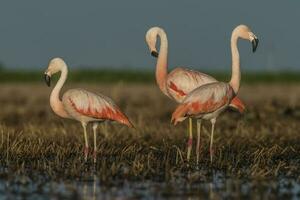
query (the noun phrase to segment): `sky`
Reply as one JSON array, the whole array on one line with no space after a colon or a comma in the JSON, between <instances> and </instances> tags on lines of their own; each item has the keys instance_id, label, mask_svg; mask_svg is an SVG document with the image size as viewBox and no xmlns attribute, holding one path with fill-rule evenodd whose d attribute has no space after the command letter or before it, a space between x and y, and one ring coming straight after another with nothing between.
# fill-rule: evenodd
<instances>
[{"instance_id":1,"label":"sky","mask_svg":"<svg viewBox=\"0 0 300 200\"><path fill-rule=\"evenodd\" d=\"M259 46L256 53L252 54L250 41L239 41L242 68L246 70L261 70L265 71L284 70L300 70L300 22L300 1L264 0L254 0L250 1L234 0L219 1L215 0L147 0L118 0L53 0L49 1L41 0L2 0L0 8L0 61L8 68L33 69L44 69L52 57L62 57L70 67L105 67L143 69L152 70L155 66L155 59L151 57L145 42L145 33L153 26L160 26L167 32L169 43L169 67L183 66L195 69L218 70L231 70L230 38L232 30L239 24L247 24L260 40Z\"/></svg>"}]
</instances>

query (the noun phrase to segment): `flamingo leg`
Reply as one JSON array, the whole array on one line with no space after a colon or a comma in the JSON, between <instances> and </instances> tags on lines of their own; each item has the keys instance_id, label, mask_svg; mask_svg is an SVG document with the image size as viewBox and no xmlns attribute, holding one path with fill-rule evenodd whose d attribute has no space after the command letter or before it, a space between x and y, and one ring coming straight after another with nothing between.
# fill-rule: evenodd
<instances>
[{"instance_id":1,"label":"flamingo leg","mask_svg":"<svg viewBox=\"0 0 300 200\"><path fill-rule=\"evenodd\" d=\"M213 147L213 143L214 131L216 119L214 118L215 119L211 119L212 128L211 132L210 145L210 159L212 165L213 159L213 153L214 155Z\"/></svg>"},{"instance_id":2,"label":"flamingo leg","mask_svg":"<svg viewBox=\"0 0 300 200\"><path fill-rule=\"evenodd\" d=\"M94 163L98 162L97 161L97 157L96 159L97 153L97 145L96 141L97 131L98 123L94 122L96 123L93 123L93 127L94 141L94 148L93 155Z\"/></svg>"},{"instance_id":3,"label":"flamingo leg","mask_svg":"<svg viewBox=\"0 0 300 200\"><path fill-rule=\"evenodd\" d=\"M196 156L196 163L198 167L199 162L200 146L201 142L200 144L201 129L201 125L202 121L203 120L199 119L197 121L197 141Z\"/></svg>"},{"instance_id":4,"label":"flamingo leg","mask_svg":"<svg viewBox=\"0 0 300 200\"><path fill-rule=\"evenodd\" d=\"M82 126L84 130L84 135L85 143L84 154L85 162L87 162L87 160L89 148L87 135L87 131L86 128L87 124L83 122L82 121Z\"/></svg>"},{"instance_id":5,"label":"flamingo leg","mask_svg":"<svg viewBox=\"0 0 300 200\"><path fill-rule=\"evenodd\" d=\"M192 129L192 118L189 118L189 123L188 127L189 131L189 137L187 145L188 146L187 155L187 161L189 162L192 149L193 138Z\"/></svg>"}]
</instances>

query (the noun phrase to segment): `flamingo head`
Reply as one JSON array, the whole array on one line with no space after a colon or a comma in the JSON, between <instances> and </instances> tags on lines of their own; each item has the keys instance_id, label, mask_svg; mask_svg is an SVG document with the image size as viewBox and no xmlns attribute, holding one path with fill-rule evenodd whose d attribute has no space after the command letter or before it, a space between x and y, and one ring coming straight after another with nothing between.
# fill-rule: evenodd
<instances>
[{"instance_id":1,"label":"flamingo head","mask_svg":"<svg viewBox=\"0 0 300 200\"><path fill-rule=\"evenodd\" d=\"M234 30L234 32L238 32L239 35L237 35L243 39L248 40L252 43L252 49L253 53L255 52L258 46L259 41L255 34L254 34L248 26L244 25L241 25L237 26Z\"/></svg>"},{"instance_id":2,"label":"flamingo head","mask_svg":"<svg viewBox=\"0 0 300 200\"><path fill-rule=\"evenodd\" d=\"M150 28L147 32L145 38L148 46L152 56L154 57L158 57L159 54L156 48L157 37L160 30L161 31L162 29L158 27L154 27Z\"/></svg>"},{"instance_id":3,"label":"flamingo head","mask_svg":"<svg viewBox=\"0 0 300 200\"><path fill-rule=\"evenodd\" d=\"M51 76L56 73L62 70L62 68L66 67L66 65L64 61L62 60L64 59L59 58L55 58L51 60L46 71L45 70L44 77L45 81L49 88L51 84Z\"/></svg>"}]
</instances>

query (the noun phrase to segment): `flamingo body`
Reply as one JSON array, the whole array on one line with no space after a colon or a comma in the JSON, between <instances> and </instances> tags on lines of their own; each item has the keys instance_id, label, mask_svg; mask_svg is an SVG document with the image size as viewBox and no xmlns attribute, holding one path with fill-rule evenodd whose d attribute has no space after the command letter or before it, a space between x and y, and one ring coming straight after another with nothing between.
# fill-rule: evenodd
<instances>
[{"instance_id":1,"label":"flamingo body","mask_svg":"<svg viewBox=\"0 0 300 200\"><path fill-rule=\"evenodd\" d=\"M192 91L183 101L177 108L174 112L172 116L172 120L175 125L180 121L184 120L187 117L193 117L199 119L203 119L210 120L215 118L223 111L228 107L231 101L235 97L234 92L232 88L228 83L220 82L215 82L208 84L204 85Z\"/></svg>"},{"instance_id":2,"label":"flamingo body","mask_svg":"<svg viewBox=\"0 0 300 200\"><path fill-rule=\"evenodd\" d=\"M183 68L176 68L173 70L167 75L166 84L167 91L170 97L179 103L183 103L182 102L190 92L202 85L214 82L217 82L217 80L210 76L200 72Z\"/></svg>"},{"instance_id":3,"label":"flamingo body","mask_svg":"<svg viewBox=\"0 0 300 200\"><path fill-rule=\"evenodd\" d=\"M74 119L78 121L86 123L93 122L102 122L107 120L112 121L116 121L127 126L132 127L132 125L127 117L125 116L111 99L103 95L90 92L83 89L71 89L64 93L62 98L62 102L67 113Z\"/></svg>"}]
</instances>

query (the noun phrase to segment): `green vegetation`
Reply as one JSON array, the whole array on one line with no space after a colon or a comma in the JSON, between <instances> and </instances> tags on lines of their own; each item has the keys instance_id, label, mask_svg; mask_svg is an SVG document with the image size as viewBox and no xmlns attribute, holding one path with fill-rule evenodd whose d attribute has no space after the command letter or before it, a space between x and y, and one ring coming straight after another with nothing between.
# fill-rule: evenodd
<instances>
[{"instance_id":1,"label":"green vegetation","mask_svg":"<svg viewBox=\"0 0 300 200\"><path fill-rule=\"evenodd\" d=\"M82 82L93 83L102 82L106 83L115 82L138 83L154 83L155 81L154 71L132 70L103 69L83 69L78 70L72 70L68 78L68 82ZM300 82L300 72L293 72L283 71L281 72L244 72L242 75L242 79L243 83L277 83L275 82L289 83ZM0 82L38 82L43 80L43 71L29 70L8 70L0 68ZM225 81L230 79L230 73L226 72L211 72L207 71L206 73L211 75L219 80Z\"/></svg>"},{"instance_id":2,"label":"green vegetation","mask_svg":"<svg viewBox=\"0 0 300 200\"><path fill-rule=\"evenodd\" d=\"M88 83L97 82L106 82L106 83L119 81L130 82L149 82L153 81L153 74L148 72L138 71L131 71L109 70L105 69L101 70L96 70L93 69L89 70L74 70L69 72L68 81L71 82L90 82ZM43 81L43 75L44 71L37 71L31 70L18 71L2 70L0 73L0 82L38 82Z\"/></svg>"}]
</instances>

